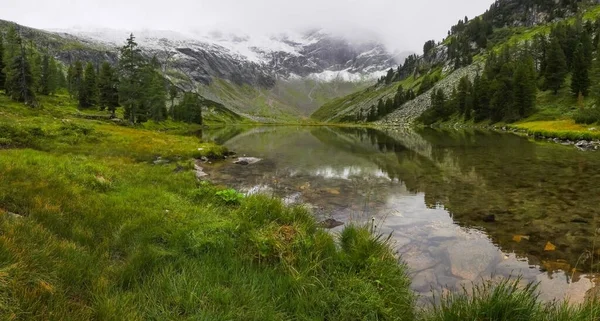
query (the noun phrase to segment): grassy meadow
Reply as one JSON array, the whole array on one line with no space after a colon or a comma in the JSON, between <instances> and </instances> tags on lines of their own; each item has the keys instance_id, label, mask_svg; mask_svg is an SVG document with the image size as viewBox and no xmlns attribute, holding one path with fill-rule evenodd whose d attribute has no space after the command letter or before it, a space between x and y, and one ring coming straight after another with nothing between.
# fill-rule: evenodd
<instances>
[{"instance_id":1,"label":"grassy meadow","mask_svg":"<svg viewBox=\"0 0 600 321\"><path fill-rule=\"evenodd\" d=\"M261 196L246 197L228 188L196 180L193 160L201 157L220 158L227 149L190 135L200 127L171 122L131 126L109 120L98 111L78 111L68 96L42 97L42 108L34 109L12 102L0 93L0 320L416 320L600 320L600 306L593 301L580 306L539 303L533 285L524 288L509 282L482 285L471 292L445 295L437 305L421 308L416 306L405 267L394 253L392 244L366 227L348 226L336 236L320 228L309 211L302 207L286 207L279 200Z\"/></svg>"}]
</instances>

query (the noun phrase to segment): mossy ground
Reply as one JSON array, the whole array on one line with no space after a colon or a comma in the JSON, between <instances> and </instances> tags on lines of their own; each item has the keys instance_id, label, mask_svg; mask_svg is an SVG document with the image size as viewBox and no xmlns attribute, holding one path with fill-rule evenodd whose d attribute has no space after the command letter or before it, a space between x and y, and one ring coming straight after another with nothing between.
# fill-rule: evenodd
<instances>
[{"instance_id":1,"label":"mossy ground","mask_svg":"<svg viewBox=\"0 0 600 321\"><path fill-rule=\"evenodd\" d=\"M67 96L42 98L43 109L29 109L0 95L0 276L0 319L7 320L412 320L415 312L408 278L387 244L363 228L347 227L337 241L328 233L318 228L311 214L302 207L286 207L278 200L260 196L247 197L237 200L223 199L222 187L196 181L192 168L193 157L223 155L224 148L181 133L195 131L198 127L178 123L148 124L138 127L125 126L108 120L87 119L93 112L79 113ZM164 164L152 164L158 156L171 162Z\"/></svg>"}]
</instances>

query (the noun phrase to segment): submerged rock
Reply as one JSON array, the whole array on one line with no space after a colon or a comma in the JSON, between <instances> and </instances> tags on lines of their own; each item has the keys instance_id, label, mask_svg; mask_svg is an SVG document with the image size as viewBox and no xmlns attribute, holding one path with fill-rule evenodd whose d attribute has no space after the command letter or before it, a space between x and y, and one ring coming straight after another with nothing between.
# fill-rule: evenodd
<instances>
[{"instance_id":1,"label":"submerged rock","mask_svg":"<svg viewBox=\"0 0 600 321\"><path fill-rule=\"evenodd\" d=\"M257 163L261 161L261 159L260 158L250 157L239 157L235 162L234 160L234 164L243 165L249 165Z\"/></svg>"},{"instance_id":2,"label":"submerged rock","mask_svg":"<svg viewBox=\"0 0 600 321\"><path fill-rule=\"evenodd\" d=\"M344 223L331 218L329 218L319 223L319 226L323 227L321 228L332 229L336 227L344 225Z\"/></svg>"},{"instance_id":3,"label":"submerged rock","mask_svg":"<svg viewBox=\"0 0 600 321\"><path fill-rule=\"evenodd\" d=\"M495 215L491 214L489 215L487 215L482 218L483 222L490 223L496 222L496 218Z\"/></svg>"},{"instance_id":4,"label":"submerged rock","mask_svg":"<svg viewBox=\"0 0 600 321\"><path fill-rule=\"evenodd\" d=\"M447 248L448 256L450 262L452 274L465 280L474 281L479 277L489 272L491 266L500 261L500 257L496 248L492 245L474 243L467 241L463 242L458 242Z\"/></svg>"}]
</instances>

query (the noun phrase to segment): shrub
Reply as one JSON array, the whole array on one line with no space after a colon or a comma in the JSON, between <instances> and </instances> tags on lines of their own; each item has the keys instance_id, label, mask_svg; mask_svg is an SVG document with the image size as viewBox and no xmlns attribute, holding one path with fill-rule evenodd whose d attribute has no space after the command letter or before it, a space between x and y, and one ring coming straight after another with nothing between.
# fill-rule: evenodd
<instances>
[{"instance_id":1,"label":"shrub","mask_svg":"<svg viewBox=\"0 0 600 321\"><path fill-rule=\"evenodd\" d=\"M220 197L225 203L230 204L239 204L240 202L244 197L244 195L240 193L233 189L227 189L219 191L215 194Z\"/></svg>"},{"instance_id":2,"label":"shrub","mask_svg":"<svg viewBox=\"0 0 600 321\"><path fill-rule=\"evenodd\" d=\"M591 124L596 123L600 121L600 109L593 107L591 108L587 108L578 110L574 115L574 119L577 124Z\"/></svg>"}]
</instances>

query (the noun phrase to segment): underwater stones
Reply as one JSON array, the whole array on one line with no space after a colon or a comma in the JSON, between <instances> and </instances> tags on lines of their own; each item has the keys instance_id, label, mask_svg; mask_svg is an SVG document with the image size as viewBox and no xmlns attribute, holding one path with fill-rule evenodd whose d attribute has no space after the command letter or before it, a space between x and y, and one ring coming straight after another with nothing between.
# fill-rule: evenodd
<instances>
[{"instance_id":1,"label":"underwater stones","mask_svg":"<svg viewBox=\"0 0 600 321\"><path fill-rule=\"evenodd\" d=\"M496 219L495 215L491 214L489 215L487 215L482 218L482 221L487 223L491 223L496 222Z\"/></svg>"},{"instance_id":2,"label":"underwater stones","mask_svg":"<svg viewBox=\"0 0 600 321\"><path fill-rule=\"evenodd\" d=\"M589 222L589 221L579 216L575 216L569 221L572 223L588 224Z\"/></svg>"},{"instance_id":3,"label":"underwater stones","mask_svg":"<svg viewBox=\"0 0 600 321\"><path fill-rule=\"evenodd\" d=\"M326 229L332 229L336 227L344 225L344 223L340 221L338 221L332 218L329 218L319 223L319 226Z\"/></svg>"},{"instance_id":4,"label":"underwater stones","mask_svg":"<svg viewBox=\"0 0 600 321\"><path fill-rule=\"evenodd\" d=\"M412 278L412 289L419 291L426 291L431 289L432 285L436 284L438 281L433 269L431 269L420 272Z\"/></svg>"},{"instance_id":5,"label":"underwater stones","mask_svg":"<svg viewBox=\"0 0 600 321\"><path fill-rule=\"evenodd\" d=\"M238 159L234 161L234 164L243 165L243 166L250 165L260 162L261 160L260 158L250 157L239 157Z\"/></svg>"},{"instance_id":6,"label":"underwater stones","mask_svg":"<svg viewBox=\"0 0 600 321\"><path fill-rule=\"evenodd\" d=\"M448 257L450 262L451 270L452 274L465 280L474 281L480 276L488 271L496 262L500 261L500 255L496 248L490 245L467 242L459 242L452 245L447 248Z\"/></svg>"}]
</instances>

